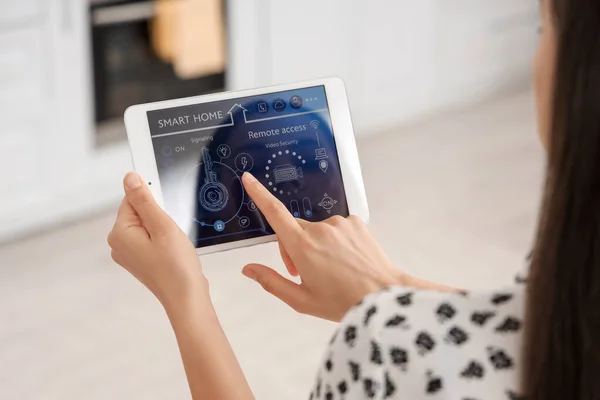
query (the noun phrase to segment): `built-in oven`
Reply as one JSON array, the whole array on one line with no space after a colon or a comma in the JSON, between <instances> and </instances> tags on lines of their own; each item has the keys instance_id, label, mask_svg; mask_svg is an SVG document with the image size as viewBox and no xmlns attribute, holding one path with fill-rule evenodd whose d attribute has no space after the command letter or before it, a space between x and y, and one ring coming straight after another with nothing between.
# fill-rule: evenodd
<instances>
[{"instance_id":1,"label":"built-in oven","mask_svg":"<svg viewBox=\"0 0 600 400\"><path fill-rule=\"evenodd\" d=\"M101 145L123 139L125 135L122 121L125 109L130 105L209 93L223 90L225 86L225 70L213 72L204 76L180 77L171 64L158 55L152 39L153 22L156 16L159 1L180 1L176 0L90 0L90 12L93 66L93 79L95 110L95 119L97 126L97 143Z\"/></svg>"}]
</instances>

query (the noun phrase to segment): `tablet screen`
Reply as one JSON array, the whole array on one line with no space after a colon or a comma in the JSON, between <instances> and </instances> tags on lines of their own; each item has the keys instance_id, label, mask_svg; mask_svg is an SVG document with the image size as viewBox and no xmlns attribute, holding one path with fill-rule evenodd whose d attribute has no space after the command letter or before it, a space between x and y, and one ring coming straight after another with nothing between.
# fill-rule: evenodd
<instances>
[{"instance_id":1,"label":"tablet screen","mask_svg":"<svg viewBox=\"0 0 600 400\"><path fill-rule=\"evenodd\" d=\"M151 111L147 113L163 196L165 209L186 233L198 248L273 234L272 230L243 187L240 176L248 170L282 202L294 216L311 221L320 221L335 215L348 216L348 209L324 86L317 86L295 90Z\"/></svg>"}]
</instances>

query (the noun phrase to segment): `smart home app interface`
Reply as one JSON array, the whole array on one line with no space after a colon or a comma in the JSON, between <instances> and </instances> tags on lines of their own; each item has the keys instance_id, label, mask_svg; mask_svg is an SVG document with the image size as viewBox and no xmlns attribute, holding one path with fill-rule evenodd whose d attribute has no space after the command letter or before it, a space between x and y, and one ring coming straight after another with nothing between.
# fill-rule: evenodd
<instances>
[{"instance_id":1,"label":"smart home app interface","mask_svg":"<svg viewBox=\"0 0 600 400\"><path fill-rule=\"evenodd\" d=\"M293 216L311 221L320 221L335 215L348 216L348 210L328 107L325 88L319 86L283 92L159 110L148 111L147 115L162 189L165 209L188 235L198 248L217 244L269 235L274 233L243 187L240 176L248 170L274 195L285 204Z\"/></svg>"}]
</instances>

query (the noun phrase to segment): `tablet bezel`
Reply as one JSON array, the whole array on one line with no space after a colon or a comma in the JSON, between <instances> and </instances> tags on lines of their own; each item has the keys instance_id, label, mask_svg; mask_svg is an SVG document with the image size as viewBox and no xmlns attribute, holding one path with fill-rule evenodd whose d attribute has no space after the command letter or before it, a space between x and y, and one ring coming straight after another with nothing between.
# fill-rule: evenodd
<instances>
[{"instance_id":1,"label":"tablet bezel","mask_svg":"<svg viewBox=\"0 0 600 400\"><path fill-rule=\"evenodd\" d=\"M150 131L147 112L153 110L157 110L245 97L254 96L318 86L324 86L326 94L334 138L339 160L344 188L350 215L359 216L366 224L369 219L369 210L359 160L351 117L344 82L338 78L322 79L247 90L228 92L136 105L130 107L125 111L124 119L132 157L134 169L149 183L149 187L158 204L163 208L163 199L159 176ZM270 235L256 238L239 240L195 249L199 255L217 252L275 241L276 235Z\"/></svg>"}]
</instances>

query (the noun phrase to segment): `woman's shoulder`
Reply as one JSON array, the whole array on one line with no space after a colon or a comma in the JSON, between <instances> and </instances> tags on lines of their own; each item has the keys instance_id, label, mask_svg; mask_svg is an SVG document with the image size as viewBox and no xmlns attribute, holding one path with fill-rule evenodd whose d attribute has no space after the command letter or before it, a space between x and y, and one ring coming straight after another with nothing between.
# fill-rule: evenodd
<instances>
[{"instance_id":1,"label":"woman's shoulder","mask_svg":"<svg viewBox=\"0 0 600 400\"><path fill-rule=\"evenodd\" d=\"M511 398L507 395L516 393L525 300L525 285L515 285L492 291L474 291L461 294L418 290L402 287L391 287L368 296L346 315L331 343L320 377L333 376L368 398L377 390L385 398L395 398L394 393L402 387L403 398L419 398L427 394L446 393L442 398L483 398L478 393L487 393L484 398ZM503 394L498 396L489 396L490 391ZM461 385L461 380L470 384Z\"/></svg>"},{"instance_id":2,"label":"woman's shoulder","mask_svg":"<svg viewBox=\"0 0 600 400\"><path fill-rule=\"evenodd\" d=\"M398 341L405 337L417 342L433 342L438 340L446 344L453 344L460 346L472 338L487 337L493 342L495 337L503 337L510 332L520 333L524 324L525 298L525 285L516 283L496 290L483 290L464 292L443 292L402 287L390 287L368 296L350 310L341 323L340 328L346 327L350 330L364 331L374 339ZM426 352L430 351L425 344L419 351Z\"/></svg>"}]
</instances>

